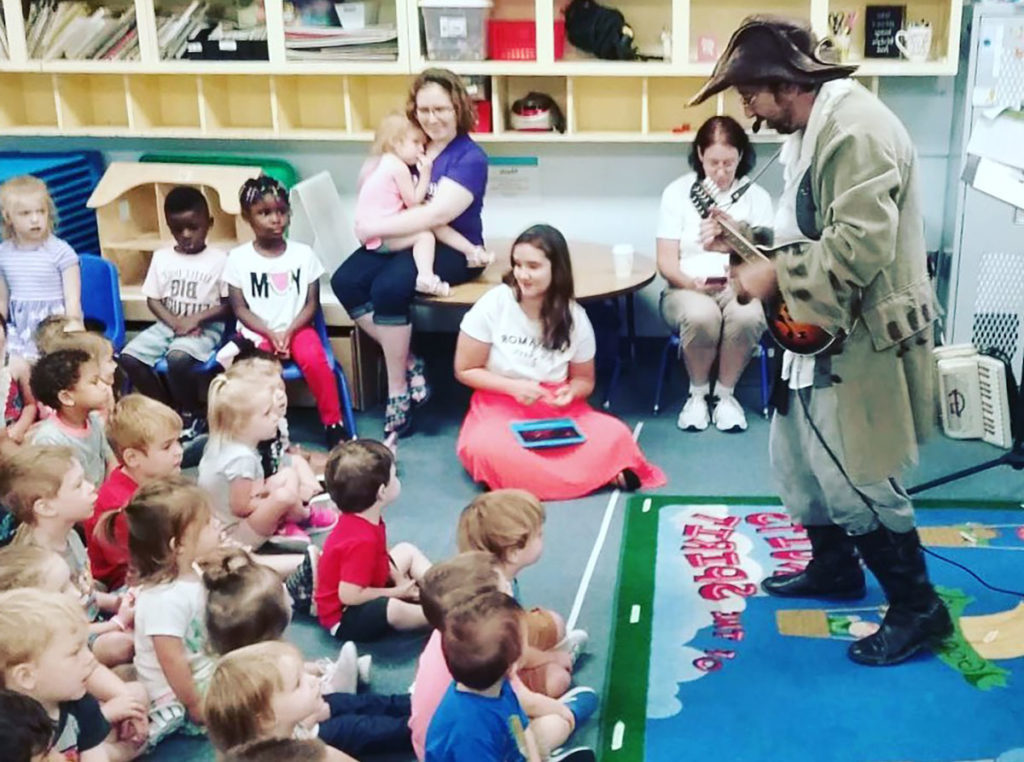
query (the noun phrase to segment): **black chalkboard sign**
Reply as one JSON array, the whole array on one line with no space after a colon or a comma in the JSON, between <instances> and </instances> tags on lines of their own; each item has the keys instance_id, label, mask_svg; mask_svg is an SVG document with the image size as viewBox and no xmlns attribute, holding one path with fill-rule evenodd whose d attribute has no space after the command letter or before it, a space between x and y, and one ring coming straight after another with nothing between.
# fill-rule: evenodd
<instances>
[{"instance_id":1,"label":"black chalkboard sign","mask_svg":"<svg viewBox=\"0 0 1024 762\"><path fill-rule=\"evenodd\" d=\"M900 58L900 53L895 44L895 34L903 27L906 10L906 6L874 6L870 5L866 7L865 30L865 58Z\"/></svg>"}]
</instances>

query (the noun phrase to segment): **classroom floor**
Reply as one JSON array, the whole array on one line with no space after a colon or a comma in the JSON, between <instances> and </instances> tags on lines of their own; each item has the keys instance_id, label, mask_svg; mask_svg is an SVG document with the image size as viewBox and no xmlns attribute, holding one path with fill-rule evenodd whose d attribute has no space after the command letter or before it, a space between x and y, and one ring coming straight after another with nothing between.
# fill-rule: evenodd
<instances>
[{"instance_id":1,"label":"classroom floor","mask_svg":"<svg viewBox=\"0 0 1024 762\"><path fill-rule=\"evenodd\" d=\"M665 470L670 482L659 491L667 494L722 495L762 495L775 493L767 454L768 422L753 411L760 406L756 363L749 367L737 393L747 410L749 430L741 434L722 434L713 428L701 433L681 433L674 425L683 394L683 373L674 371L665 392L661 415L653 417L651 407L660 340L642 340L637 366L625 370L612 401L612 411L639 431L639 441L649 458ZM578 609L578 625L590 632L590 643L575 672L576 683L603 691L621 537L624 500L606 491L573 501L547 504L544 552L539 562L519 575L523 602L555 609L567 615ZM434 397L416 417L417 433L399 443L399 472L403 486L401 498L385 514L390 542L412 541L435 561L454 554L454 531L459 513L478 491L454 456L455 439L470 393L453 381L450 365L454 338L449 335L418 335L418 348L428 359L428 372L435 389ZM404 636L360 648L360 653L373 653L372 691L383 693L407 691L424 636ZM938 435L923 447L921 465L906 476L905 484L911 485L999 456L1003 451L979 442L957 442ZM928 496L1024 500L1024 473L1001 467L928 492ZM200 740L171 738L145 758L150 760L192 762L214 760L209 745ZM288 634L311 659L336 653L336 644L309 620L293 624ZM314 416L304 410L291 412L289 418L296 440L317 442ZM379 437L383 428L381 407L358 415L359 433L365 437ZM598 746L597 718L576 732L570 743ZM411 755L373 759L400 762L413 759ZM836 647L836 659L846 659L843 647Z\"/></svg>"}]
</instances>

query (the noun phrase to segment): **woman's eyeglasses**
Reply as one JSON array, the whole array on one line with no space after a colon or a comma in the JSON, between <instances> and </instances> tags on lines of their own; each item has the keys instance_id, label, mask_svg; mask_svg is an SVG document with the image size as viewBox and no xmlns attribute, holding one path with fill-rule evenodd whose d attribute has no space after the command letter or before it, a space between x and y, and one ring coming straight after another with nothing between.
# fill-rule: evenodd
<instances>
[{"instance_id":1,"label":"woman's eyeglasses","mask_svg":"<svg viewBox=\"0 0 1024 762\"><path fill-rule=\"evenodd\" d=\"M417 117L421 119L431 116L437 118L445 116L453 112L454 108L451 106L442 106L440 107L433 107L429 108L417 107L415 111Z\"/></svg>"}]
</instances>

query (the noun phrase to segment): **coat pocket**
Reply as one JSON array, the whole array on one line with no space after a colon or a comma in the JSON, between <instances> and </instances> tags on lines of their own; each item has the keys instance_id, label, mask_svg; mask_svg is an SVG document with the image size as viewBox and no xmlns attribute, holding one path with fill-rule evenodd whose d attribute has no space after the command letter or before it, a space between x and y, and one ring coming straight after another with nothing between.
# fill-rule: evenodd
<instances>
[{"instance_id":1,"label":"coat pocket","mask_svg":"<svg viewBox=\"0 0 1024 762\"><path fill-rule=\"evenodd\" d=\"M882 351L913 337L925 330L930 328L937 315L932 287L926 277L886 296L879 302L863 310L862 317L869 333L875 350Z\"/></svg>"}]
</instances>

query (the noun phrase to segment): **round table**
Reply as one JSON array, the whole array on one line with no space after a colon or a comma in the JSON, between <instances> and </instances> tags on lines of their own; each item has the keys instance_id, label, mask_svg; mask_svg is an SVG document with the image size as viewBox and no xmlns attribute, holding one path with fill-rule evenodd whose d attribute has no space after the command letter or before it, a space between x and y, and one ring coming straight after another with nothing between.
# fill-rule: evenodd
<instances>
[{"instance_id":1,"label":"round table","mask_svg":"<svg viewBox=\"0 0 1024 762\"><path fill-rule=\"evenodd\" d=\"M627 319L631 339L634 333L632 294L653 281L657 270L652 259L639 255L635 256L631 273L626 278L617 278L614 272L611 246L585 241L570 241L569 246L573 269L576 301L583 302L590 300L623 296L627 297ZM509 269L512 239L494 239L487 242L487 248L495 253L496 259L476 280L452 287L450 294L444 297L418 296L420 302L439 306L470 307L485 293L498 284Z\"/></svg>"}]
</instances>

